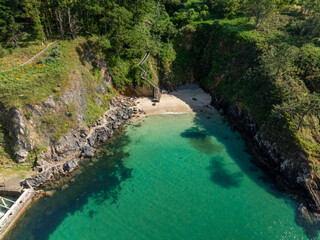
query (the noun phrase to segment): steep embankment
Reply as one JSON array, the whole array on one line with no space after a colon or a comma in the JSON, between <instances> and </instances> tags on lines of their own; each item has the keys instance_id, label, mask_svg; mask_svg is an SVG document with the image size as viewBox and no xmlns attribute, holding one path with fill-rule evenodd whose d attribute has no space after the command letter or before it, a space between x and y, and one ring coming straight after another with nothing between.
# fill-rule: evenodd
<instances>
[{"instance_id":1,"label":"steep embankment","mask_svg":"<svg viewBox=\"0 0 320 240\"><path fill-rule=\"evenodd\" d=\"M81 38L74 41L63 41L53 47L36 61L17 69L5 72L0 75L2 79L0 87L2 93L0 98L2 123L2 129L7 141L4 142L11 151L7 158L12 158L17 164L11 160L1 161L0 173L2 181L7 169L24 167L23 173L29 174L33 170L37 171L36 175L26 180L33 186L38 186L51 178L56 174L66 173L76 168L79 158L92 156L99 142L105 142L115 129L124 121L130 118L133 113L137 113L137 110L132 109L133 103L130 98L116 97L116 93L111 87L112 79L109 73L104 60L99 56L99 52L95 52L87 45L87 41ZM20 172L10 171L22 178L26 175L19 176Z\"/></svg>"},{"instance_id":2,"label":"steep embankment","mask_svg":"<svg viewBox=\"0 0 320 240\"><path fill-rule=\"evenodd\" d=\"M291 41L280 35L266 36L248 26L239 26L231 21L218 21L213 24L199 24L182 29L176 40L177 59L173 64L173 71L179 79L187 79L184 81L199 81L204 88L211 93L213 105L224 113L234 127L242 133L245 138L251 142L253 148L259 157L259 164L273 174L280 185L303 195L314 212L320 213L320 197L318 171L319 167L319 120L316 114L302 110L313 105L312 97L313 91L307 83L307 79L303 78L300 73L306 71L300 63L309 57L304 53L313 48L309 44L299 43L299 47L295 48L295 55L279 58L282 48L281 46L274 46L274 41L281 39L286 43ZM287 63L288 69L283 68L282 63ZM312 70L308 73L312 75Z\"/></svg>"}]
</instances>

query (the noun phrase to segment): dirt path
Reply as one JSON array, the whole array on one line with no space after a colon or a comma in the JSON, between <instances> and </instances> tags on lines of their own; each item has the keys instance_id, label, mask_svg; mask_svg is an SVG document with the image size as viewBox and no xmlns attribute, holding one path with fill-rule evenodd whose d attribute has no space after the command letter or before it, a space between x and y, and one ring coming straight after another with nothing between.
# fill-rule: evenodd
<instances>
[{"instance_id":1,"label":"dirt path","mask_svg":"<svg viewBox=\"0 0 320 240\"><path fill-rule=\"evenodd\" d=\"M13 67L9 69L3 70L1 71L0 69L0 73L1 73L13 70L14 69L16 69L25 65L32 62L43 53L48 49L48 47L57 42L58 42L58 40L53 42L52 42L47 45L45 49L44 49L34 56L25 62L17 66Z\"/></svg>"}]
</instances>

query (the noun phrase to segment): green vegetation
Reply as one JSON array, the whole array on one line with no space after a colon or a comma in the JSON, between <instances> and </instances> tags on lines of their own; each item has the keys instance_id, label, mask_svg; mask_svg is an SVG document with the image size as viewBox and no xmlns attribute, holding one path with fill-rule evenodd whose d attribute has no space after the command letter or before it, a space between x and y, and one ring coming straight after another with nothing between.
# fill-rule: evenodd
<instances>
[{"instance_id":1,"label":"green vegetation","mask_svg":"<svg viewBox=\"0 0 320 240\"><path fill-rule=\"evenodd\" d=\"M284 5L278 6L274 3L270 12L269 8L263 8L258 20L253 12L247 13L248 9L242 7L238 9L238 14L228 18L218 19L210 26L206 23L196 23L196 29L184 28L181 38L192 34L191 51L182 50L186 56L180 59L188 59L188 64L182 68L193 72L195 77L205 88L213 89L254 116L260 125L264 138L276 143L285 152L287 157L297 160L301 160L301 152L305 153L314 167L318 164L320 155L319 110L320 99L319 94L319 50L318 41L314 37L314 33L306 33L306 27L305 23L309 21L309 16L305 14L305 5L301 5L301 9L292 5ZM262 4L264 1L255 1L254 4ZM242 16L245 12L248 16Z\"/></svg>"},{"instance_id":2,"label":"green vegetation","mask_svg":"<svg viewBox=\"0 0 320 240\"><path fill-rule=\"evenodd\" d=\"M61 90L67 83L70 74L77 71L77 63L79 63L79 57L76 51L76 47L82 40L77 38L77 41L62 41L57 45L53 46L40 56L38 61L34 61L30 64L1 73L0 74L0 87L1 91L0 100L6 107L15 106L23 106L27 104L34 104L43 101L52 93L55 97L59 97ZM62 53L58 56L53 53L58 50L56 46L59 46L59 52Z\"/></svg>"},{"instance_id":3,"label":"green vegetation","mask_svg":"<svg viewBox=\"0 0 320 240\"><path fill-rule=\"evenodd\" d=\"M26 161L27 162L23 165L19 164L13 161L12 156L11 147L10 149L8 138L4 131L5 131L2 123L0 121L0 170L0 174L4 177L15 175L16 176L20 179L22 179L29 175L35 165L35 162L33 157L32 159L33 153L30 156Z\"/></svg>"},{"instance_id":4,"label":"green vegetation","mask_svg":"<svg viewBox=\"0 0 320 240\"><path fill-rule=\"evenodd\" d=\"M56 142L58 141L60 137L67 133L70 128L76 126L76 122L73 113L74 110L74 106L70 107L64 111L54 112L48 112L43 118L43 120L41 126L40 126L44 133L49 133L52 140Z\"/></svg>"},{"instance_id":5,"label":"green vegetation","mask_svg":"<svg viewBox=\"0 0 320 240\"><path fill-rule=\"evenodd\" d=\"M107 104L113 91L106 95L97 93L95 89L103 83L99 68L83 62L83 58L88 58L90 63L97 63L101 59L105 60L107 71L112 75L113 87L121 93L129 87L137 87L143 84L140 76L141 72L137 65L146 51L150 52L152 57L146 66L151 80L173 85L183 82L197 81L208 90L214 90L254 116L265 139L275 142L285 152L287 157L300 160L302 151L313 165L317 166L320 156L319 111L320 95L320 5L318 1L306 0L165 0L158 1L150 0L126 1L111 0L59 1L38 0L30 1L4 0L0 4L0 69L8 69L22 63L44 48L47 43L60 37L60 42L52 47L36 61L20 68L0 73L0 102L7 107L38 103L44 100L51 94L57 99L67 88L75 75L81 73L87 92L87 109L85 113L85 120L88 125L97 120L107 108ZM56 139L74 125L73 113L65 115L49 113L42 126L52 132L52 138ZM86 56L89 48L93 56ZM31 118L30 114L25 112L26 118Z\"/></svg>"}]
</instances>

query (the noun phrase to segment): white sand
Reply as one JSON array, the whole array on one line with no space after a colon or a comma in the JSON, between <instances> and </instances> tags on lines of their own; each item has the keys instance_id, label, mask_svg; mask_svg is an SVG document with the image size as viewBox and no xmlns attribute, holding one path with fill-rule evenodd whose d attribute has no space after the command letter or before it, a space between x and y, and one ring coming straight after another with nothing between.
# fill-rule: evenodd
<instances>
[{"instance_id":1,"label":"white sand","mask_svg":"<svg viewBox=\"0 0 320 240\"><path fill-rule=\"evenodd\" d=\"M166 93L162 94L161 99L159 103L153 103L151 98L139 98L136 100L138 108L143 110L146 112L146 116L150 115L171 114L194 113L200 111L213 111L214 109L210 104L211 100L211 96L203 91L201 88L194 84L189 84L191 85L186 85L180 88L176 91L171 93Z\"/></svg>"}]
</instances>

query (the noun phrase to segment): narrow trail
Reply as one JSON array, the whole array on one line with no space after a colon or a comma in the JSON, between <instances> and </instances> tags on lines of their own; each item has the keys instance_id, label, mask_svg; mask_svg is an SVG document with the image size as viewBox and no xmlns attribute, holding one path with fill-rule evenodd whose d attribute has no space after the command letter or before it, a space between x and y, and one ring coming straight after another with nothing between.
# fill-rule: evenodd
<instances>
[{"instance_id":1,"label":"narrow trail","mask_svg":"<svg viewBox=\"0 0 320 240\"><path fill-rule=\"evenodd\" d=\"M154 101L159 102L160 102L161 94L160 88L148 79L147 76L148 72L143 68L143 64L147 61L150 55L150 52L146 52L145 56L143 58L138 65L140 65L139 66L143 72L141 75L141 78L147 82L152 86L153 86L154 90Z\"/></svg>"},{"instance_id":2,"label":"narrow trail","mask_svg":"<svg viewBox=\"0 0 320 240\"><path fill-rule=\"evenodd\" d=\"M17 66L4 70L0 70L0 74L1 73L13 70L23 66L34 61L34 60L47 50L49 46L58 42L58 40L57 40L53 42L52 42L47 45L45 49L44 49L34 56L25 62Z\"/></svg>"}]
</instances>

